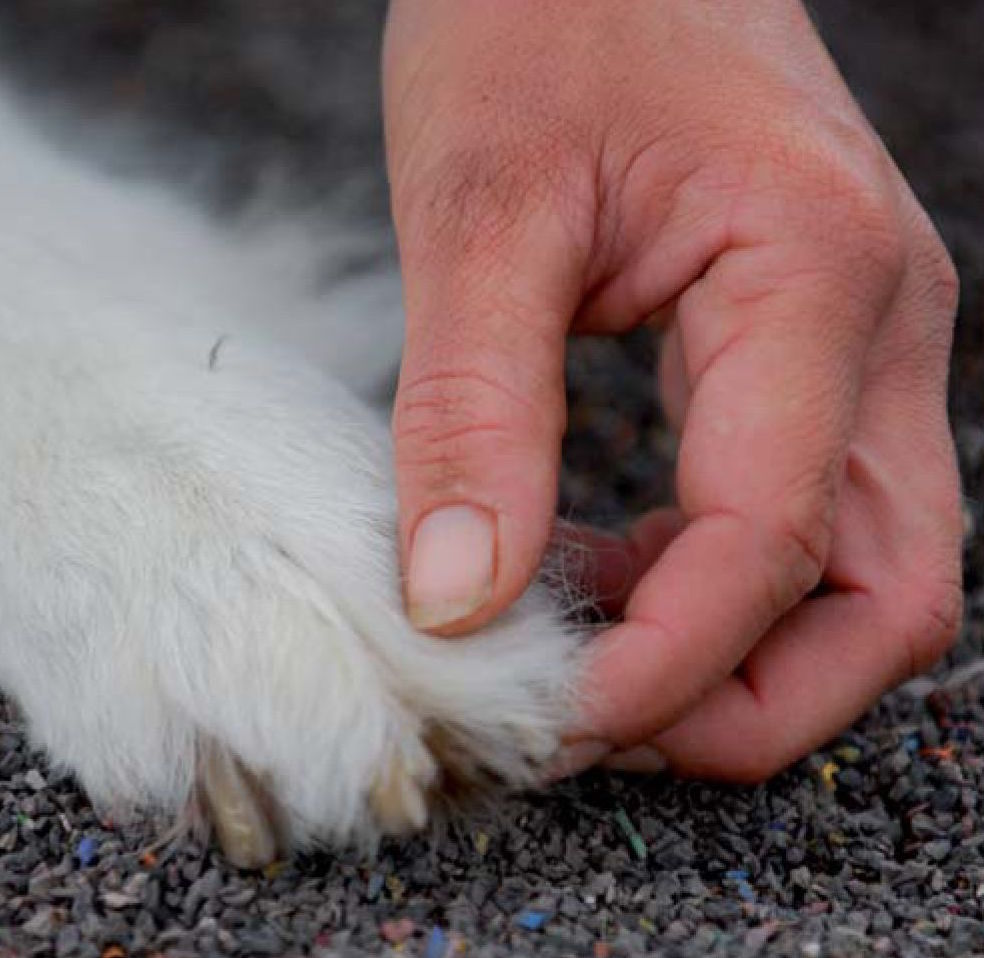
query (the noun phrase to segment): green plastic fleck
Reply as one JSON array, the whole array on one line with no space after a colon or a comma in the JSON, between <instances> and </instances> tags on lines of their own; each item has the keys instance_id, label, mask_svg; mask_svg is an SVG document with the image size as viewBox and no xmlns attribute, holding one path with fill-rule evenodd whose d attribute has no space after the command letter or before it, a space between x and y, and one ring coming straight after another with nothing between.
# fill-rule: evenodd
<instances>
[{"instance_id":1,"label":"green plastic fleck","mask_svg":"<svg viewBox=\"0 0 984 958\"><path fill-rule=\"evenodd\" d=\"M634 854L641 860L645 860L647 856L647 847L645 841L635 828L624 809L618 808L614 814L615 821L624 834Z\"/></svg>"}]
</instances>

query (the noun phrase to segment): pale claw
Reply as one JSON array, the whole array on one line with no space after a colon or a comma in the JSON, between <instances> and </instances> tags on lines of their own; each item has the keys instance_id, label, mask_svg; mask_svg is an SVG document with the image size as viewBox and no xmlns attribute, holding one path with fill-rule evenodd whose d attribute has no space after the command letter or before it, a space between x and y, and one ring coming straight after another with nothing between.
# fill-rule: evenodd
<instances>
[{"instance_id":1,"label":"pale claw","mask_svg":"<svg viewBox=\"0 0 984 958\"><path fill-rule=\"evenodd\" d=\"M276 860L278 847L277 834L272 815L272 802L262 785L229 750L210 739L199 744L199 790L205 813L215 831L224 854L234 866L245 869L261 868Z\"/></svg>"},{"instance_id":2,"label":"pale claw","mask_svg":"<svg viewBox=\"0 0 984 958\"><path fill-rule=\"evenodd\" d=\"M428 814L426 794L434 781L435 769L432 761L426 753L419 756L417 762L409 761L402 753L396 752L390 758L383 771L376 779L370 791L370 805L377 822L385 833L391 835L401 835L421 830L427 822Z\"/></svg>"}]
</instances>

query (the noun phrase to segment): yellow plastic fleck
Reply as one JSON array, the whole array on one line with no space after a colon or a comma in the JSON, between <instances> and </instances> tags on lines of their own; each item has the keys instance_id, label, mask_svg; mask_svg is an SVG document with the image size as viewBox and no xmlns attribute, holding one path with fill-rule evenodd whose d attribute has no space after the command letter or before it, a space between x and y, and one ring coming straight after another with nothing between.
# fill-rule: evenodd
<instances>
[{"instance_id":1,"label":"yellow plastic fleck","mask_svg":"<svg viewBox=\"0 0 984 958\"><path fill-rule=\"evenodd\" d=\"M474 846L476 851L480 856L484 857L488 851L489 845L489 837L486 833L479 831L474 834Z\"/></svg>"},{"instance_id":2,"label":"yellow plastic fleck","mask_svg":"<svg viewBox=\"0 0 984 958\"><path fill-rule=\"evenodd\" d=\"M386 886L392 899L395 903L399 903L403 898L405 887L402 881L394 875L388 875L385 881Z\"/></svg>"}]
</instances>

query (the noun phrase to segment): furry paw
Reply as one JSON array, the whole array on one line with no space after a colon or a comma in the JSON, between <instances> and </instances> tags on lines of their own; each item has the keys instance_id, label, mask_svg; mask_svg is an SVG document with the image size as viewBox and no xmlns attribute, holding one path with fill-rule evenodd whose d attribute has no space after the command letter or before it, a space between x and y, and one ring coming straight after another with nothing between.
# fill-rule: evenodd
<instances>
[{"instance_id":1,"label":"furry paw","mask_svg":"<svg viewBox=\"0 0 984 958\"><path fill-rule=\"evenodd\" d=\"M293 360L252 351L233 336L215 349L216 334L128 326L99 333L88 329L66 349L64 335L0 337L0 511L6 526L0 545L0 684L20 702L35 740L75 773L98 805L159 811L178 817L190 807L209 820L232 861L255 867L290 849L326 842L365 842L423 827L437 803L496 787L531 785L552 753L568 713L577 664L577 640L549 589L537 584L503 619L475 637L448 643L416 633L403 615L396 556L395 511L386 434L366 409L341 388Z\"/></svg>"}]
</instances>

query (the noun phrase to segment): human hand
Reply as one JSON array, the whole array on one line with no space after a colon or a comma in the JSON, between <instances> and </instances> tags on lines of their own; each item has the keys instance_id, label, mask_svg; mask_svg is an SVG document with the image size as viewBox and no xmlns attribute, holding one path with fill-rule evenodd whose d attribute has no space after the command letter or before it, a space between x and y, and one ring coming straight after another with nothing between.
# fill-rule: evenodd
<instances>
[{"instance_id":1,"label":"human hand","mask_svg":"<svg viewBox=\"0 0 984 958\"><path fill-rule=\"evenodd\" d=\"M640 519L611 566L598 551L602 579L631 564L624 619L597 639L584 727L574 735L569 761L596 760L615 749L614 762L650 761L633 746L651 741L679 772L744 780L764 778L847 726L879 693L932 663L954 638L961 610L959 484L946 414L946 382L957 285L952 266L928 219L856 106L797 1L767 0L733 4L679 0L539 0L392 0L384 56L385 117L393 206L405 284L407 341L393 419L408 613L421 628L448 635L473 630L506 608L535 575L550 534L564 421L563 352L568 332L617 334L654 318L664 331L660 383L663 406L681 435L677 473L678 510Z\"/></svg>"}]
</instances>

